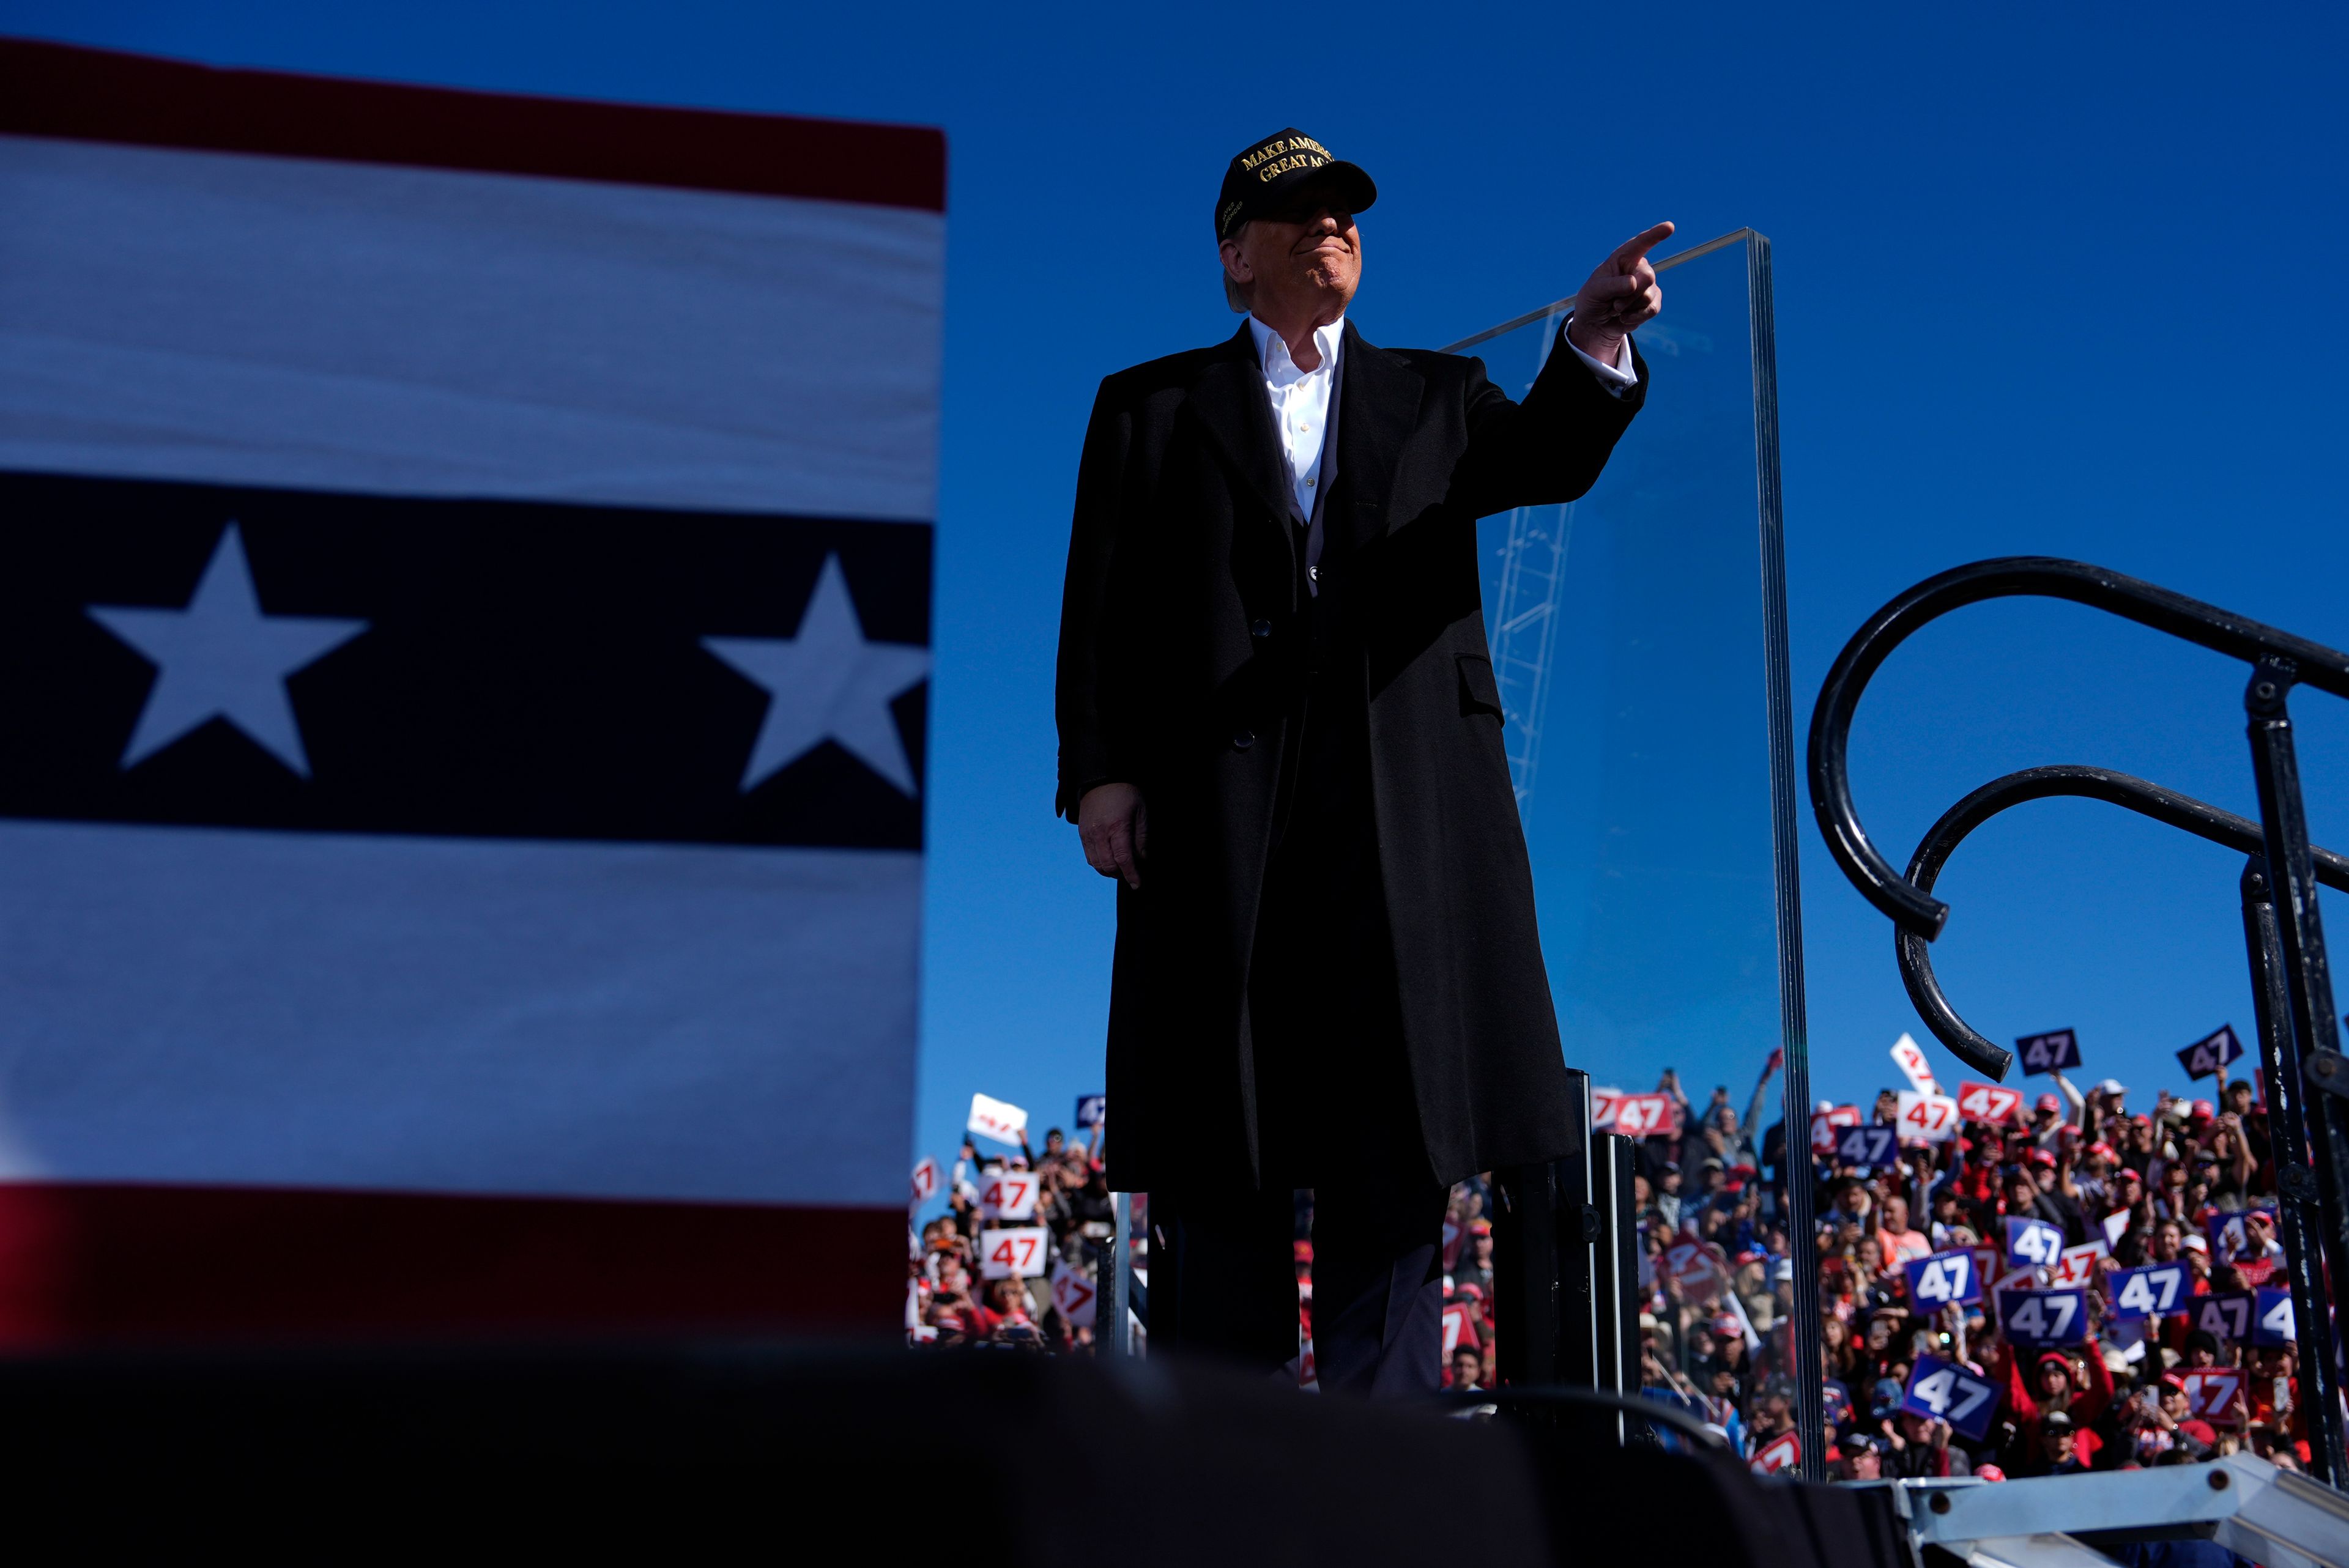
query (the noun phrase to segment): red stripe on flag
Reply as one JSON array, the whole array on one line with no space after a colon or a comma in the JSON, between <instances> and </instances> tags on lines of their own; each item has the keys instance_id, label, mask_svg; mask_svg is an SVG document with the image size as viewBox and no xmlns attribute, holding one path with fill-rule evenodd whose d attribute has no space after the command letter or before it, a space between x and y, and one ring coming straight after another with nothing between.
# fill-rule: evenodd
<instances>
[{"instance_id":1,"label":"red stripe on flag","mask_svg":"<svg viewBox=\"0 0 2349 1568\"><path fill-rule=\"evenodd\" d=\"M142 56L19 39L0 39L0 132L165 147L586 180L847 201L945 211L946 138L936 129L505 95L256 70L229 70Z\"/></svg>"},{"instance_id":2,"label":"red stripe on flag","mask_svg":"<svg viewBox=\"0 0 2349 1568\"><path fill-rule=\"evenodd\" d=\"M158 1341L643 1333L876 1333L901 1326L905 1287L905 1217L901 1210L492 1197L222 1187L58 1183L0 1185L0 1350Z\"/></svg>"}]
</instances>

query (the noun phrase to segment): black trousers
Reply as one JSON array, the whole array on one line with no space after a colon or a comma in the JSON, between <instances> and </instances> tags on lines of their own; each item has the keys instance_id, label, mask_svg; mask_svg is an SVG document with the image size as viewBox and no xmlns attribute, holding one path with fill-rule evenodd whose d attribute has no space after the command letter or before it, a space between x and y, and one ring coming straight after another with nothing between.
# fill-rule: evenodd
<instances>
[{"instance_id":1,"label":"black trousers","mask_svg":"<svg viewBox=\"0 0 2349 1568\"><path fill-rule=\"evenodd\" d=\"M1277 837L1261 903L1248 994L1260 1186L1253 1190L1153 1191L1153 1344L1275 1371L1299 1353L1292 1188L1314 1191L1313 1350L1322 1388L1405 1398L1436 1390L1441 1377L1441 1233L1448 1191L1434 1181L1408 1071L1371 809L1367 718L1361 701L1317 678L1310 687L1276 820ZM1174 1286L1164 1321L1159 1311L1161 1277Z\"/></svg>"}]
</instances>

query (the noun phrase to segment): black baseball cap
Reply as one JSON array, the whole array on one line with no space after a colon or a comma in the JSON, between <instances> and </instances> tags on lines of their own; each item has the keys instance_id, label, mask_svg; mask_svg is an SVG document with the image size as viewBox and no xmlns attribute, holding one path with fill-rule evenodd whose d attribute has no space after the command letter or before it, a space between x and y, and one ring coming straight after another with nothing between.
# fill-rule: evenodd
<instances>
[{"instance_id":1,"label":"black baseball cap","mask_svg":"<svg viewBox=\"0 0 2349 1568\"><path fill-rule=\"evenodd\" d=\"M1337 159L1319 142L1292 126L1256 142L1234 157L1228 166L1216 203L1215 223L1217 241L1229 237L1242 222L1282 211L1294 201L1301 187L1322 182L1330 190L1331 206L1357 213L1371 208L1377 197L1375 183L1359 166Z\"/></svg>"}]
</instances>

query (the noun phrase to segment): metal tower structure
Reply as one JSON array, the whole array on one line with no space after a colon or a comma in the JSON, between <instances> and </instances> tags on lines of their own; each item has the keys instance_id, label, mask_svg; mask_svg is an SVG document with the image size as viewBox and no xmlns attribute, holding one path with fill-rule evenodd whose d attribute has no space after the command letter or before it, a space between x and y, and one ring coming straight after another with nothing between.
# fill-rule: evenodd
<instances>
[{"instance_id":1,"label":"metal tower structure","mask_svg":"<svg viewBox=\"0 0 2349 1568\"><path fill-rule=\"evenodd\" d=\"M1505 745L1516 804L1522 818L1534 791L1574 509L1570 504L1519 508L1510 513L1506 539L1500 550L1501 575L1495 622L1490 630L1491 656L1506 717ZM1565 309L1554 306L1544 319L1538 336L1537 359L1519 393L1525 395L1556 345Z\"/></svg>"}]
</instances>

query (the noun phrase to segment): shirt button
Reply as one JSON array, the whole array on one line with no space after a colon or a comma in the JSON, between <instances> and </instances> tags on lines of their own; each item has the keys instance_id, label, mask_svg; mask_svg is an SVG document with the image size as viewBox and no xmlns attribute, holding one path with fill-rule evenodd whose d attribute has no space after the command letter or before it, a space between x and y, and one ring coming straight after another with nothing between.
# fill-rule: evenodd
<instances>
[{"instance_id":1,"label":"shirt button","mask_svg":"<svg viewBox=\"0 0 2349 1568\"><path fill-rule=\"evenodd\" d=\"M1269 638L1273 633L1273 624L1269 620L1260 619L1252 623L1249 629L1252 637L1259 639Z\"/></svg>"},{"instance_id":2,"label":"shirt button","mask_svg":"<svg viewBox=\"0 0 2349 1568\"><path fill-rule=\"evenodd\" d=\"M1304 482L1308 488L1312 488L1318 484L1318 476L1309 476Z\"/></svg>"},{"instance_id":3,"label":"shirt button","mask_svg":"<svg viewBox=\"0 0 2349 1568\"><path fill-rule=\"evenodd\" d=\"M1232 738L1232 746L1235 750L1245 751L1254 745L1257 738L1252 730L1242 729L1235 732Z\"/></svg>"}]
</instances>

